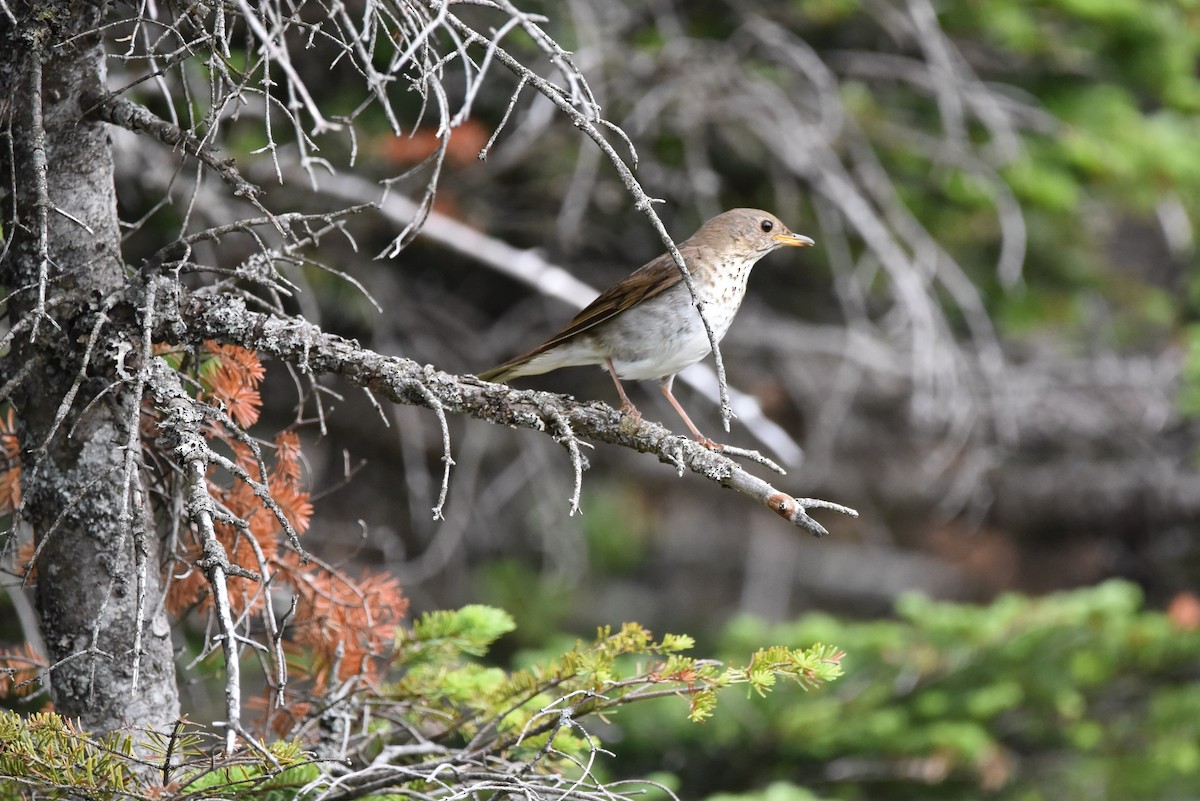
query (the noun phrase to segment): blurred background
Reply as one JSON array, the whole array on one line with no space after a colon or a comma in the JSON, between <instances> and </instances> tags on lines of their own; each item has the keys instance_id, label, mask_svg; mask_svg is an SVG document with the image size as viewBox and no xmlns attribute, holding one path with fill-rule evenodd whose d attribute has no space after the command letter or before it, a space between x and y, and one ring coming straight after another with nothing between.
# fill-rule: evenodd
<instances>
[{"instance_id":1,"label":"blurred background","mask_svg":"<svg viewBox=\"0 0 1200 801\"><path fill-rule=\"evenodd\" d=\"M363 394L345 390L308 449L318 513L314 545L398 572L418 609L489 600L576 631L622 618L703 631L743 612L782 621L812 607L877 616L907 589L953 599L986 600L1005 590L1044 592L1125 576L1160 606L1195 584L1200 332L1193 324L1200 291L1194 223L1200 210L1200 10L1190 3L1082 2L883 3L824 0L784 3L578 1L547 5L545 29L569 50L608 119L622 126L639 158L636 173L676 241L721 209L747 205L770 209L819 247L773 254L756 268L744 306L722 349L732 387L752 397L773 427L737 420L722 441L763 450L789 468L780 489L855 506L859 520L818 513L833 535L816 542L695 476L679 477L653 460L601 446L589 455L581 515L568 515L572 478L567 452L542 436L451 419L452 473L445 522L432 520L442 469L442 440L434 415L410 407L384 411L388 429ZM395 258L373 261L411 217L378 215L354 222L358 252L329 239L318 257L356 277L384 309L378 313L353 286L314 267L298 275L307 285L297 304L325 328L450 372L478 372L538 343L575 314L523 261L558 267L598 292L664 249L605 158L538 94L523 92L483 162L477 157L507 110L516 79L496 69L474 100L473 115L452 131L431 225ZM416 167L407 185L418 197L436 141L432 127L397 138L383 127L360 142L357 175L323 183L324 198L367 199L378 180ZM582 368L517 381L516 385L617 402L603 370ZM703 431L721 431L716 406L692 387L678 393ZM630 388L647 417L681 428L653 385ZM265 398L287 420L297 399L290 377L277 370ZM275 207L307 208L315 202L302 186L276 190ZM469 241L442 220L460 223L479 236ZM333 93L330 76L307 79ZM506 46L523 54L521 31Z\"/></svg>"},{"instance_id":2,"label":"blurred background","mask_svg":"<svg viewBox=\"0 0 1200 801\"><path fill-rule=\"evenodd\" d=\"M799 781L833 797L960 797L1200 797L1194 607L1198 562L1200 353L1196 227L1200 206L1200 5L1182 0L991 0L936 4L930 0L567 0L527 4L580 70L601 113L629 138L611 133L677 242L721 209L765 207L818 245L765 258L722 349L731 386L750 400L722 442L760 449L789 468L776 487L858 508L858 520L815 511L832 535L819 542L709 482L610 446L589 451L580 515L569 515L573 478L568 453L545 436L451 418L452 471L444 521L433 520L443 466L442 434L433 413L410 407L377 409L360 391L330 381L322 398L322 436L312 401L283 369L270 370L264 396L277 428L303 418L316 514L307 545L329 560L394 572L418 611L483 601L512 611L519 625L498 656L507 659L626 620L697 636L701 653L823 638L848 650L848 678L820 699L737 705L730 721L688 735L637 717L609 734L642 759L625 770L668 770L689 796L752 791L777 800L809 798ZM349 224L354 241L329 239L312 256L361 282L381 311L348 282L315 265L294 270L296 309L328 330L453 373L477 373L542 341L591 298L563 274L600 291L664 249L602 152L542 97L494 65L468 116L451 129L431 219L409 247L382 260L431 178L437 119L422 118L420 96L396 100L412 135L394 137L382 116L359 115L354 171L271 189L270 208L308 210L378 198L378 180L393 179L390 204ZM149 213L161 192L159 155L120 135L126 219ZM603 370L576 368L516 384L617 404ZM340 69L314 57L303 79L321 101L353 108ZM721 431L714 402L681 380L676 393L703 431ZM646 417L682 427L653 386L629 388ZM555 68L519 28L502 43L548 76ZM235 265L254 250L251 242L213 252L214 263ZM344 165L351 144L324 136L321 157ZM261 145L262 120L246 112L244 153ZM131 253L158 247L148 228L130 233ZM489 8L457 9L485 31ZM246 156L265 184L273 168ZM452 107L464 90L445 80ZM684 376L705 384L707 366Z\"/></svg>"}]
</instances>

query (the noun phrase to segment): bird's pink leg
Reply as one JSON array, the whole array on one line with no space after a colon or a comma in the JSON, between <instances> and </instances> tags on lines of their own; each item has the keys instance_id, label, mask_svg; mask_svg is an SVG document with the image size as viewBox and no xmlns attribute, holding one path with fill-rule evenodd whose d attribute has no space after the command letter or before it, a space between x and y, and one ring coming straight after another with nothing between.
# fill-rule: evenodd
<instances>
[{"instance_id":1,"label":"bird's pink leg","mask_svg":"<svg viewBox=\"0 0 1200 801\"><path fill-rule=\"evenodd\" d=\"M640 413L628 398L624 390L620 380L610 359L606 358L605 363L614 383L621 400L621 405L620 410L622 414L628 415L636 420L640 421L641 417Z\"/></svg>"},{"instance_id":2,"label":"bird's pink leg","mask_svg":"<svg viewBox=\"0 0 1200 801\"><path fill-rule=\"evenodd\" d=\"M660 388L662 392L681 417L695 438L701 445L714 450L722 450L723 446L703 435L697 428L674 396L671 389L674 375L665 378L660 381Z\"/></svg>"}]
</instances>

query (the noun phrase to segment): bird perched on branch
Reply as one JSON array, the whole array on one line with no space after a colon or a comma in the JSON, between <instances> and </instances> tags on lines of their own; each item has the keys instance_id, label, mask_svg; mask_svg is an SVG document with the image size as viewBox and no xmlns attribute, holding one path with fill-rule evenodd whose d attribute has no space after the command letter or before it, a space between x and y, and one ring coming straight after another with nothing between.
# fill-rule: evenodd
<instances>
[{"instance_id":1,"label":"bird perched on branch","mask_svg":"<svg viewBox=\"0 0 1200 801\"><path fill-rule=\"evenodd\" d=\"M700 433L671 392L675 374L709 355L713 347L682 275L670 254L665 252L601 294L563 329L535 349L478 375L481 379L500 382L572 366L604 365L612 377L622 402L621 411L640 420L640 415L625 393L620 380L658 379L660 388L697 440L711 448L721 447ZM742 303L751 269L759 259L781 246L813 246L813 239L791 232L778 218L766 211L744 208L727 211L709 220L678 248L691 275L703 313L717 342L723 338Z\"/></svg>"}]
</instances>

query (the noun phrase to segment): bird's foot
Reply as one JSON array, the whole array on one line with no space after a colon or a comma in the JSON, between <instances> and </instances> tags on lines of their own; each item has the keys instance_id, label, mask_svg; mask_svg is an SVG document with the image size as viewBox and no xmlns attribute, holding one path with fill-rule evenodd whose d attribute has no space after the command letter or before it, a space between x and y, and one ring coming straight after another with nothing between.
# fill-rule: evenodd
<instances>
[{"instance_id":1,"label":"bird's foot","mask_svg":"<svg viewBox=\"0 0 1200 801\"><path fill-rule=\"evenodd\" d=\"M640 427L642 422L642 416L633 404L626 399L621 405L619 409L622 418L620 423L620 427L622 431L628 434L635 434Z\"/></svg>"},{"instance_id":2,"label":"bird's foot","mask_svg":"<svg viewBox=\"0 0 1200 801\"><path fill-rule=\"evenodd\" d=\"M721 452L725 450L725 446L703 435L697 435L695 438L698 443L704 447L714 451Z\"/></svg>"}]
</instances>

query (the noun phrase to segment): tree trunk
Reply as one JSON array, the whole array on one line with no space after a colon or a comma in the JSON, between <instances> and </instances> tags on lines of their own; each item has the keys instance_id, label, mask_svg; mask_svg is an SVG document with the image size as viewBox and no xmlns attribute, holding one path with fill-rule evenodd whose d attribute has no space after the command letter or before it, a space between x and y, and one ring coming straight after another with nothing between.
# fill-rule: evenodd
<instances>
[{"instance_id":1,"label":"tree trunk","mask_svg":"<svg viewBox=\"0 0 1200 801\"><path fill-rule=\"evenodd\" d=\"M90 731L167 728L179 715L170 632L161 604L161 544L152 529L135 538L136 525L147 516L137 486L136 430L141 402L121 379L119 342L137 328L121 304L124 276L110 145L104 125L84 120L79 98L104 86L104 53L93 35L61 43L100 24L105 4L62 1L10 5L18 25L0 15L0 86L10 105L13 163L4 165L3 185L15 188L15 196L3 204L3 227L12 240L0 265L0 280L9 296L8 318L12 327L21 326L4 361L1 385L28 369L11 397L19 421L23 453L23 520L31 526L40 554L36 566L37 605L52 671L49 679L56 712L80 719Z\"/></svg>"}]
</instances>

